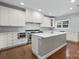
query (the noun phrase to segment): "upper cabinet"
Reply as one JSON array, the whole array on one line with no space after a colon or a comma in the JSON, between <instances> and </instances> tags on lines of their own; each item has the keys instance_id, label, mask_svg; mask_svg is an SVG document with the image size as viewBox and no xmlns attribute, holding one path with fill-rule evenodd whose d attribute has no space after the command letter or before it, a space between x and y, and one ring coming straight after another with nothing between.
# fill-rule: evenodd
<instances>
[{"instance_id":1,"label":"upper cabinet","mask_svg":"<svg viewBox=\"0 0 79 59\"><path fill-rule=\"evenodd\" d=\"M0 26L8 26L8 22L9 16L8 17L9 11L8 13L8 8L0 6Z\"/></svg>"},{"instance_id":2,"label":"upper cabinet","mask_svg":"<svg viewBox=\"0 0 79 59\"><path fill-rule=\"evenodd\" d=\"M41 23L41 19L43 18L43 15L40 13L36 11L28 9L26 9L26 22L32 22L37 23Z\"/></svg>"},{"instance_id":3,"label":"upper cabinet","mask_svg":"<svg viewBox=\"0 0 79 59\"><path fill-rule=\"evenodd\" d=\"M0 26L25 26L25 13L26 12L22 11L16 9L8 8L9 7L0 6Z\"/></svg>"},{"instance_id":4,"label":"upper cabinet","mask_svg":"<svg viewBox=\"0 0 79 59\"><path fill-rule=\"evenodd\" d=\"M54 20L54 18L49 18L45 16L39 12L33 10L27 9L26 10L26 22L29 22L40 23L40 27L50 27L54 25L52 24L54 24L52 20Z\"/></svg>"}]
</instances>

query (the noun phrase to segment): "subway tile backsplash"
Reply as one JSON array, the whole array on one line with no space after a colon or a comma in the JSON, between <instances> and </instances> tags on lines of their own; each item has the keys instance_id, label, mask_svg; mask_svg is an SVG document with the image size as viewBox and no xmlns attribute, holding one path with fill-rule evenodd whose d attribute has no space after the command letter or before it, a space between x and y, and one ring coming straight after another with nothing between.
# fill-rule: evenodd
<instances>
[{"instance_id":1,"label":"subway tile backsplash","mask_svg":"<svg viewBox=\"0 0 79 59\"><path fill-rule=\"evenodd\" d=\"M0 33L11 32L21 32L26 30L39 29L40 29L40 24L32 23L26 23L26 26L24 27L16 27L6 26L8 27L4 26L1 26L0 29Z\"/></svg>"}]
</instances>

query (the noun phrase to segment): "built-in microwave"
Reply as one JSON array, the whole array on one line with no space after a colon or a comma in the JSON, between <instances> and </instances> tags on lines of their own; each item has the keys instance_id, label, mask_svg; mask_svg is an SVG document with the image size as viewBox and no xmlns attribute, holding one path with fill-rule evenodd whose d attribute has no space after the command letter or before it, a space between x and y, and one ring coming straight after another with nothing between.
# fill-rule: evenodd
<instances>
[{"instance_id":1,"label":"built-in microwave","mask_svg":"<svg viewBox=\"0 0 79 59\"><path fill-rule=\"evenodd\" d=\"M26 33L24 32L20 33L18 33L17 36L18 39L22 39L26 38Z\"/></svg>"}]
</instances>

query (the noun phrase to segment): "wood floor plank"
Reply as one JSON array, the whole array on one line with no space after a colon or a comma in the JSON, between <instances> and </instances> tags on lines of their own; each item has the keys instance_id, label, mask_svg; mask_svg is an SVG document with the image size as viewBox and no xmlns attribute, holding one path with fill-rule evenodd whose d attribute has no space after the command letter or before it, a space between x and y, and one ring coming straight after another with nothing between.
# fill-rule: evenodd
<instances>
[{"instance_id":1,"label":"wood floor plank","mask_svg":"<svg viewBox=\"0 0 79 59\"><path fill-rule=\"evenodd\" d=\"M32 53L32 49L31 45L25 45L23 46L22 46L11 49L3 51L0 52L0 59L37 59L37 57ZM68 45L64 47L58 51L54 54L53 54L48 58L46 59L79 59L79 42L78 44L74 43L67 42L69 43L66 44Z\"/></svg>"}]
</instances>

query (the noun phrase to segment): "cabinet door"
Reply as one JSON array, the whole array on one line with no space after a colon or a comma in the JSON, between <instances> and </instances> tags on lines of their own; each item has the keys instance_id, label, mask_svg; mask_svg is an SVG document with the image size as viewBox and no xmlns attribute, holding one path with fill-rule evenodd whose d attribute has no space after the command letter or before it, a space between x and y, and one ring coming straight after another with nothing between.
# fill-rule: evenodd
<instances>
[{"instance_id":1,"label":"cabinet door","mask_svg":"<svg viewBox=\"0 0 79 59\"><path fill-rule=\"evenodd\" d=\"M17 11L18 15L18 26L25 26L25 12L21 11Z\"/></svg>"},{"instance_id":2,"label":"cabinet door","mask_svg":"<svg viewBox=\"0 0 79 59\"><path fill-rule=\"evenodd\" d=\"M13 9L9 8L9 25L12 26L18 26L18 20L17 22L19 15L17 13L16 9Z\"/></svg>"},{"instance_id":3,"label":"cabinet door","mask_svg":"<svg viewBox=\"0 0 79 59\"><path fill-rule=\"evenodd\" d=\"M25 13L22 11L10 8L2 6L0 6L0 26L25 26Z\"/></svg>"},{"instance_id":4,"label":"cabinet door","mask_svg":"<svg viewBox=\"0 0 79 59\"><path fill-rule=\"evenodd\" d=\"M8 22L8 16L9 12L8 14L8 8L1 6L0 7L0 25L3 26L8 26L9 25Z\"/></svg>"},{"instance_id":5,"label":"cabinet door","mask_svg":"<svg viewBox=\"0 0 79 59\"><path fill-rule=\"evenodd\" d=\"M8 47L13 46L13 44L14 38L13 40L14 36L14 33L12 32L13 33L9 33L7 34L8 38L7 36L7 41Z\"/></svg>"},{"instance_id":6,"label":"cabinet door","mask_svg":"<svg viewBox=\"0 0 79 59\"><path fill-rule=\"evenodd\" d=\"M31 11L27 9L25 13L26 13L26 22L33 22L32 15L32 11Z\"/></svg>"},{"instance_id":7,"label":"cabinet door","mask_svg":"<svg viewBox=\"0 0 79 59\"><path fill-rule=\"evenodd\" d=\"M0 33L0 49L3 48L7 47L7 36L5 35L8 35L4 33Z\"/></svg>"},{"instance_id":8,"label":"cabinet door","mask_svg":"<svg viewBox=\"0 0 79 59\"><path fill-rule=\"evenodd\" d=\"M25 26L25 16L23 12L18 10L9 8L9 22L10 26Z\"/></svg>"},{"instance_id":9,"label":"cabinet door","mask_svg":"<svg viewBox=\"0 0 79 59\"><path fill-rule=\"evenodd\" d=\"M41 23L40 18L41 20L43 15L41 13L31 10L27 9L29 10L26 10L26 22L32 22L37 23Z\"/></svg>"}]
</instances>

